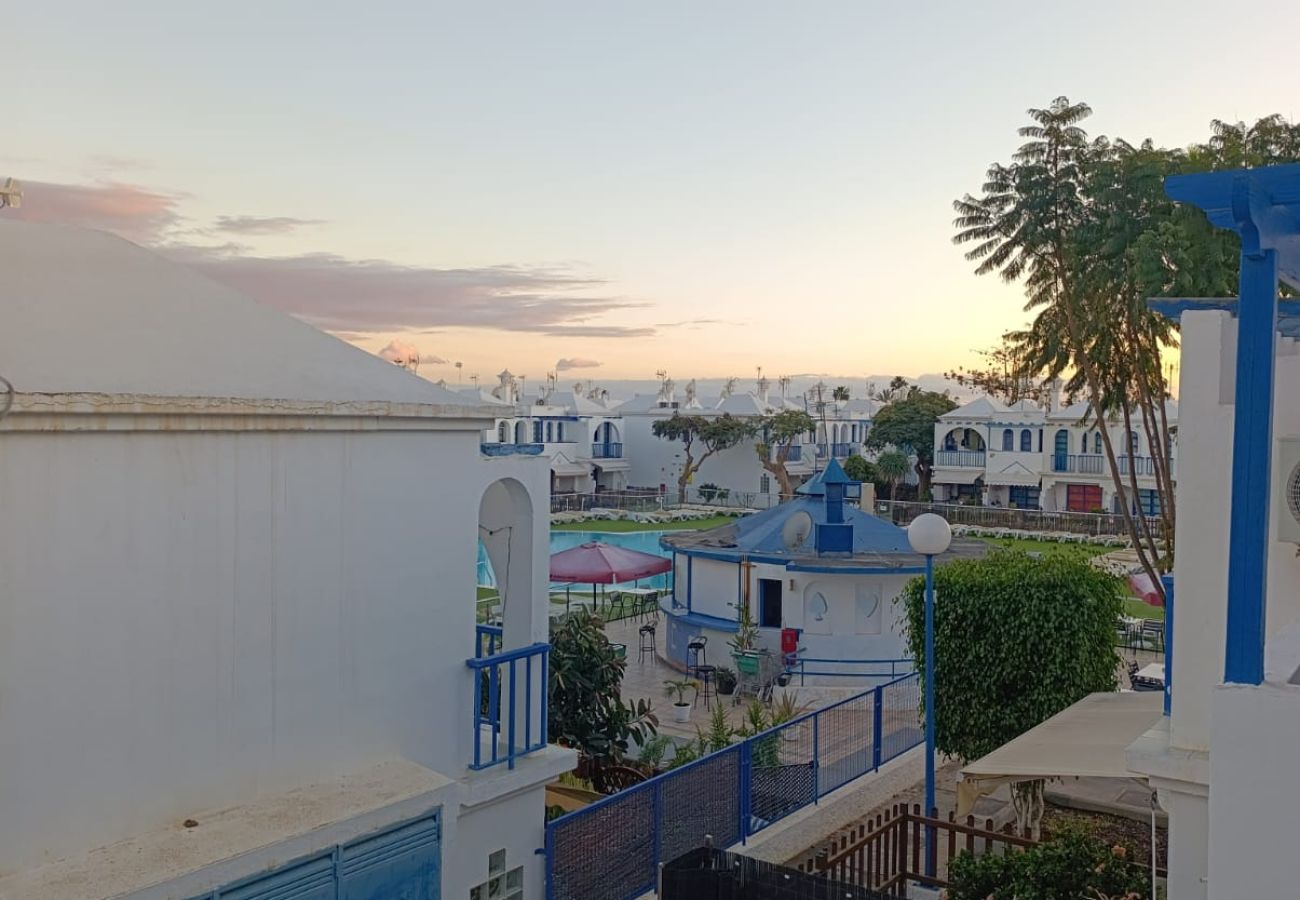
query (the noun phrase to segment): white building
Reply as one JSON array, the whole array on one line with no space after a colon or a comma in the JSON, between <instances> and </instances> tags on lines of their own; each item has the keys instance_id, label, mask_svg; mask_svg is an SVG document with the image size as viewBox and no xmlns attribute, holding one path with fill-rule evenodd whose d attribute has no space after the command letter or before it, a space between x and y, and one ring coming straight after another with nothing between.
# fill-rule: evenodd
<instances>
[{"instance_id":1,"label":"white building","mask_svg":"<svg viewBox=\"0 0 1300 900\"><path fill-rule=\"evenodd\" d=\"M1063 407L1057 402L1049 402L1045 408L1026 400L1010 406L990 397L979 397L939 417L935 427L933 487L935 502L952 502L1053 511L1116 512L1118 500L1105 454L1098 418L1090 414L1086 402ZM1135 506L1149 516L1160 513L1156 474L1146 432L1138 425L1128 434L1119 420L1107 424L1123 476L1133 467L1139 489ZM1178 405L1171 401L1166 405L1171 433L1178 428ZM1175 441L1170 447L1172 464L1176 476L1178 451Z\"/></svg>"},{"instance_id":2,"label":"white building","mask_svg":"<svg viewBox=\"0 0 1300 900\"><path fill-rule=\"evenodd\" d=\"M572 754L544 744L547 467L525 456L484 457L480 436L494 413L119 239L99 232L0 221L0 372L16 389L12 410L0 422L0 898L205 897L234 884L240 896L377 896L465 897L497 876L505 883L491 897L541 896L544 783L573 765ZM504 635L477 633L474 610L475 548L481 535L503 580ZM508 671L508 658L531 685L492 712L478 702L479 671Z\"/></svg>"},{"instance_id":3,"label":"white building","mask_svg":"<svg viewBox=\"0 0 1300 900\"><path fill-rule=\"evenodd\" d=\"M831 458L841 459L865 452L864 444L878 404L870 400L831 401L828 394L821 411L812 403L774 393L767 378L759 378L753 391L739 392L732 383L717 398L698 397L692 380L680 396L672 379L665 380L658 394L639 395L615 407L623 419L626 453L630 466L628 486L653 489L675 495L685 456L681 443L654 436L653 422L669 418L675 413L710 417L726 415L753 420L789 409L807 411L816 421L816 431L796 440L788 450L785 469L796 486L814 475ZM693 479L686 500L696 501L700 485L712 485L727 493L730 502L764 509L781 501L779 481L762 465L751 440L717 453L705 461Z\"/></svg>"},{"instance_id":4,"label":"white building","mask_svg":"<svg viewBox=\"0 0 1300 900\"><path fill-rule=\"evenodd\" d=\"M607 393L594 386L575 384L571 390L561 391L550 385L537 396L525 398L518 378L507 370L498 375L498 386L490 390L476 390L470 394L498 407L498 416L484 434L484 453L506 455L517 453L541 455L549 461L551 472L551 491L553 495L582 494L623 491L630 465L624 454L622 417L611 409Z\"/></svg>"},{"instance_id":5,"label":"white building","mask_svg":"<svg viewBox=\"0 0 1300 900\"><path fill-rule=\"evenodd\" d=\"M912 671L900 593L911 579L924 572L924 558L912 551L904 529L844 502L858 498L863 485L851 481L833 458L824 470L800 488L797 498L720 527L703 531L669 532L660 541L674 556L673 596L660 602L665 616L664 656L671 664L684 669L691 663L689 644L704 637L707 663L731 666L727 645L738 629L739 610L747 608L759 632L759 646L778 653L782 629L798 632L798 657L788 660L798 685L854 687L887 681ZM986 552L985 544L959 540L939 561Z\"/></svg>"}]
</instances>

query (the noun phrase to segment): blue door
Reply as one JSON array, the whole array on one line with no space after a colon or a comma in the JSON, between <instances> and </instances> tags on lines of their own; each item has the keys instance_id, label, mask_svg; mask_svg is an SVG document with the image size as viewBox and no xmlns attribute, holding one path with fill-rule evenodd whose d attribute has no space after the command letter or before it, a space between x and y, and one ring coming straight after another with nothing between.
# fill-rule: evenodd
<instances>
[{"instance_id":1,"label":"blue door","mask_svg":"<svg viewBox=\"0 0 1300 900\"><path fill-rule=\"evenodd\" d=\"M193 900L440 900L440 813L436 811L430 815L374 836L365 837L223 887Z\"/></svg>"},{"instance_id":2,"label":"blue door","mask_svg":"<svg viewBox=\"0 0 1300 900\"><path fill-rule=\"evenodd\" d=\"M1069 441L1069 435L1067 431L1063 429L1057 432L1055 436L1054 457L1054 463L1053 470L1059 472L1068 471Z\"/></svg>"}]
</instances>

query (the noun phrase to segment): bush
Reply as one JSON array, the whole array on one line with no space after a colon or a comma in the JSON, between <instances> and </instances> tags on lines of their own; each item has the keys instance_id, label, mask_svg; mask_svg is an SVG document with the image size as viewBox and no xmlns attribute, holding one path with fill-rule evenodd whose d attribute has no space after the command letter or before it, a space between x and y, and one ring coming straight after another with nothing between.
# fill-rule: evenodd
<instances>
[{"instance_id":1,"label":"bush","mask_svg":"<svg viewBox=\"0 0 1300 900\"><path fill-rule=\"evenodd\" d=\"M950 864L948 900L1060 900L1064 898L1112 897L1145 900L1151 897L1151 884L1144 866L1133 862L1130 848L1119 846L1111 847L1082 829L1072 828L1041 844L1018 853L976 856L963 852Z\"/></svg>"},{"instance_id":2,"label":"bush","mask_svg":"<svg viewBox=\"0 0 1300 900\"><path fill-rule=\"evenodd\" d=\"M714 675L717 693L721 695L729 695L733 694L737 684L737 674L729 667L721 666L716 668Z\"/></svg>"},{"instance_id":3,"label":"bush","mask_svg":"<svg viewBox=\"0 0 1300 900\"><path fill-rule=\"evenodd\" d=\"M619 658L604 633L601 620L583 609L560 618L552 627L549 678L548 740L578 749L584 755L611 762L619 761L627 751L630 739L642 745L657 729L657 719L645 699L630 705L621 701L621 682L626 661Z\"/></svg>"}]
</instances>

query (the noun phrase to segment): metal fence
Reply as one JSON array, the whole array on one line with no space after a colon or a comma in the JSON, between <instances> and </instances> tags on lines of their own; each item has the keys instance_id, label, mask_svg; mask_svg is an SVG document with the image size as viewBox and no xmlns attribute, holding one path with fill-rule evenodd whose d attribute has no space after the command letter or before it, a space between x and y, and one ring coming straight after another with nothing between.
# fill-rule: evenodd
<instances>
[{"instance_id":1,"label":"metal fence","mask_svg":"<svg viewBox=\"0 0 1300 900\"><path fill-rule=\"evenodd\" d=\"M877 501L876 506L877 513L898 525L905 526L921 513L932 512L940 514L952 524L958 524L1049 533L1058 532L1086 535L1117 535L1126 538L1128 530L1123 516L1118 514L1053 511L972 505L932 503L909 501ZM1163 520L1159 517L1147 517L1148 526L1157 538L1163 534Z\"/></svg>"},{"instance_id":2,"label":"metal fence","mask_svg":"<svg viewBox=\"0 0 1300 900\"><path fill-rule=\"evenodd\" d=\"M802 716L550 822L546 827L547 900L629 900L653 889L659 864L703 845L708 836L721 848L736 844L921 743L920 696L917 675L911 674Z\"/></svg>"}]
</instances>

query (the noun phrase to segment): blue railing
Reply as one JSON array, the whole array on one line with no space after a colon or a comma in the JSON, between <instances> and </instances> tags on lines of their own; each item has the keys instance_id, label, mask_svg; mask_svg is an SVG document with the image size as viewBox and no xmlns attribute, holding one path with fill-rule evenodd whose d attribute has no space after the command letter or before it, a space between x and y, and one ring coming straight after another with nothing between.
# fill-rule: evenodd
<instances>
[{"instance_id":1,"label":"blue railing","mask_svg":"<svg viewBox=\"0 0 1300 900\"><path fill-rule=\"evenodd\" d=\"M1154 461L1151 457L1131 456L1124 455L1116 458L1121 475L1128 475L1131 469L1133 473L1139 476L1152 476L1156 474Z\"/></svg>"},{"instance_id":2,"label":"blue railing","mask_svg":"<svg viewBox=\"0 0 1300 900\"><path fill-rule=\"evenodd\" d=\"M494 655L502 642L503 631L502 626L486 624L477 624L476 632L475 659Z\"/></svg>"},{"instance_id":3,"label":"blue railing","mask_svg":"<svg viewBox=\"0 0 1300 900\"><path fill-rule=\"evenodd\" d=\"M911 674L914 670L914 661L910 658L886 659L835 659L798 656L786 665L786 672L799 679L802 687L806 677L829 677L878 678L892 681L904 675Z\"/></svg>"},{"instance_id":4,"label":"blue railing","mask_svg":"<svg viewBox=\"0 0 1300 900\"><path fill-rule=\"evenodd\" d=\"M476 628L476 657L465 661L473 673L474 693L472 714L474 739L473 760L469 768L479 770L504 763L513 769L517 759L546 747L547 741L549 643L537 643L510 651L500 651L502 635L500 627L481 625Z\"/></svg>"},{"instance_id":5,"label":"blue railing","mask_svg":"<svg viewBox=\"0 0 1300 900\"><path fill-rule=\"evenodd\" d=\"M547 900L630 900L654 889L657 866L703 844L707 834L720 849L738 843L923 742L918 676L911 674L794 719L556 819L546 825Z\"/></svg>"},{"instance_id":6,"label":"blue railing","mask_svg":"<svg viewBox=\"0 0 1300 900\"><path fill-rule=\"evenodd\" d=\"M498 457L514 455L540 455L544 448L541 443L510 443L482 442L479 448L483 456Z\"/></svg>"},{"instance_id":7,"label":"blue railing","mask_svg":"<svg viewBox=\"0 0 1300 900\"><path fill-rule=\"evenodd\" d=\"M947 467L985 467L985 450L942 450L935 453L935 465Z\"/></svg>"},{"instance_id":8,"label":"blue railing","mask_svg":"<svg viewBox=\"0 0 1300 900\"><path fill-rule=\"evenodd\" d=\"M1164 681L1163 713L1166 717L1170 715L1171 711L1173 680L1174 642L1174 614L1175 580L1173 574L1164 574L1162 580L1165 592L1164 623L1165 666Z\"/></svg>"},{"instance_id":9,"label":"blue railing","mask_svg":"<svg viewBox=\"0 0 1300 900\"><path fill-rule=\"evenodd\" d=\"M786 455L786 462L794 462L801 461L803 446L801 445L792 445L787 448Z\"/></svg>"},{"instance_id":10,"label":"blue railing","mask_svg":"<svg viewBox=\"0 0 1300 900\"><path fill-rule=\"evenodd\" d=\"M1052 464L1052 472L1058 472L1088 474L1105 474L1106 458L1100 455L1082 455L1054 454Z\"/></svg>"},{"instance_id":11,"label":"blue railing","mask_svg":"<svg viewBox=\"0 0 1300 900\"><path fill-rule=\"evenodd\" d=\"M827 454L828 444L824 443L816 443L816 457L825 457Z\"/></svg>"},{"instance_id":12,"label":"blue railing","mask_svg":"<svg viewBox=\"0 0 1300 900\"><path fill-rule=\"evenodd\" d=\"M853 444L845 442L837 442L832 445L832 455L838 458L844 458L851 455Z\"/></svg>"},{"instance_id":13,"label":"blue railing","mask_svg":"<svg viewBox=\"0 0 1300 900\"><path fill-rule=\"evenodd\" d=\"M597 459L615 459L622 458L623 454L623 444L620 442L613 442L609 443L593 443L592 448L592 458Z\"/></svg>"}]
</instances>

